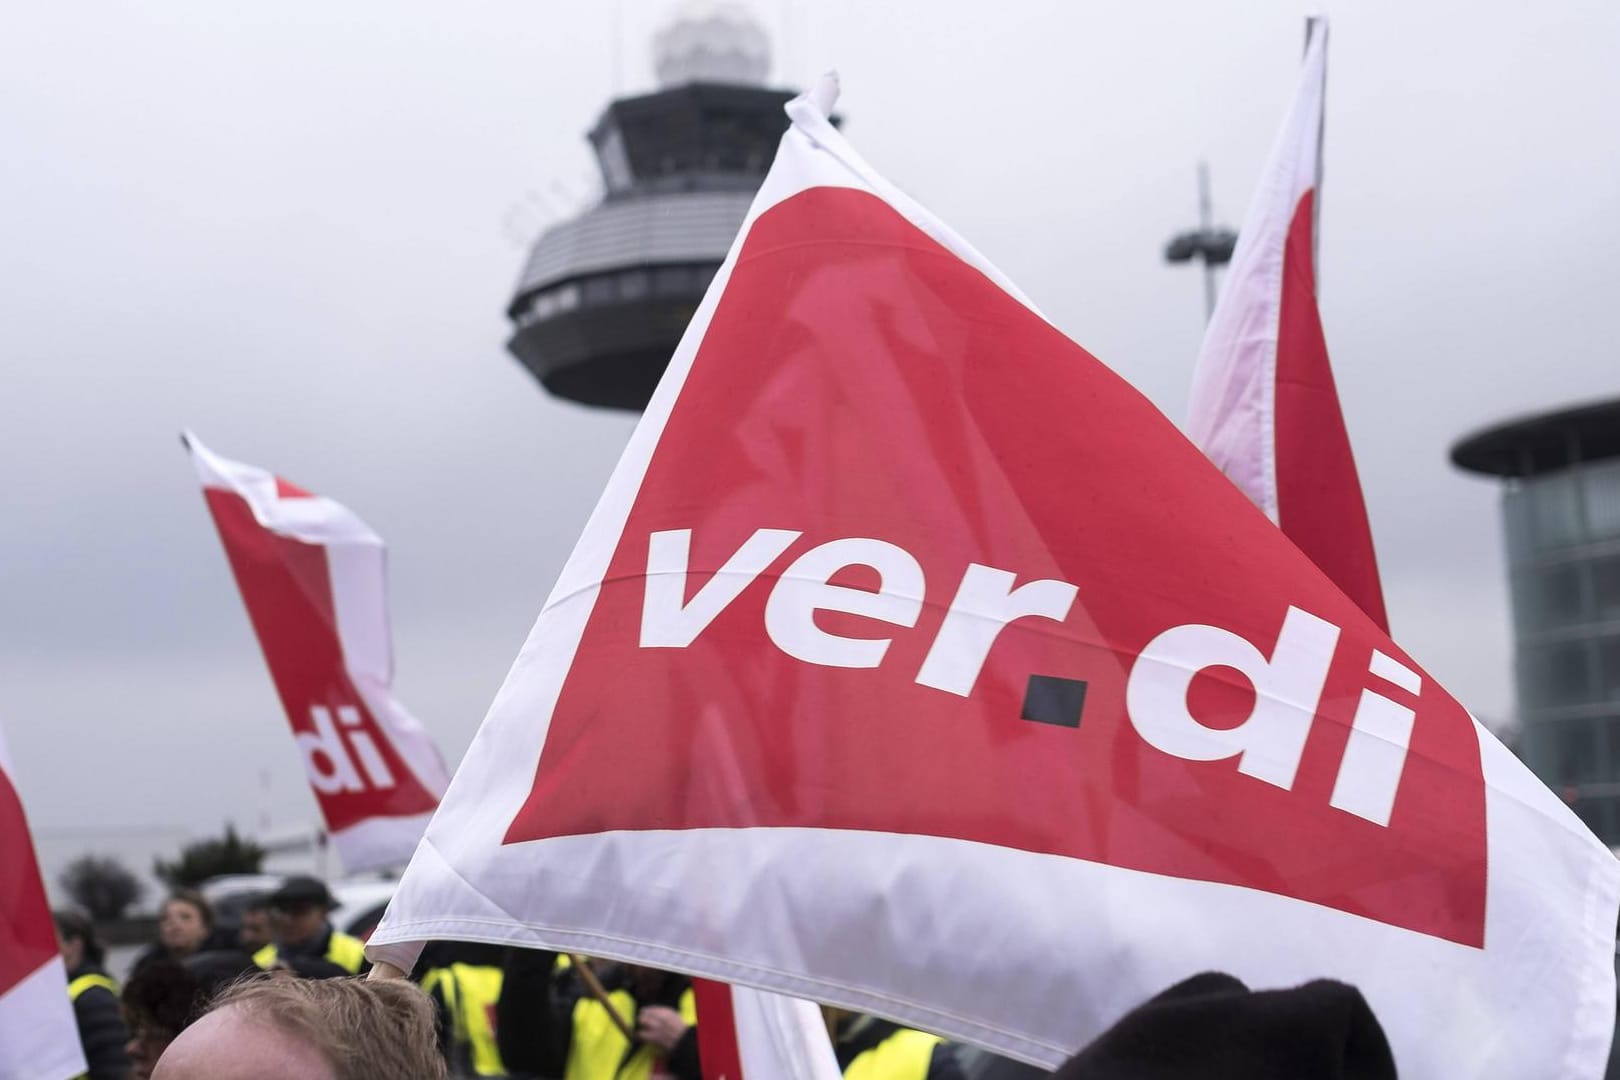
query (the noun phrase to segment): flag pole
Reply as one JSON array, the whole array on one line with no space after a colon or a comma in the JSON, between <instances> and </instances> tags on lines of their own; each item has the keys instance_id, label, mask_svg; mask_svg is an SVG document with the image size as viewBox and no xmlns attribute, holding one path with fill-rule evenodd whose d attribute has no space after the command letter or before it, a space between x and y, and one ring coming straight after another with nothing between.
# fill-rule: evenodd
<instances>
[{"instance_id":1,"label":"flag pole","mask_svg":"<svg viewBox=\"0 0 1620 1080\"><path fill-rule=\"evenodd\" d=\"M1201 159L1198 165L1198 173L1200 228L1203 233L1208 234L1213 227L1213 217L1208 162ZM1215 264L1207 257L1203 259L1206 323L1212 319L1216 301L1215 274Z\"/></svg>"},{"instance_id":2,"label":"flag pole","mask_svg":"<svg viewBox=\"0 0 1620 1080\"><path fill-rule=\"evenodd\" d=\"M588 958L580 955L573 955L571 960L591 996L602 1005L614 1025L629 1042L634 1043L639 1041L630 1026L619 1013L605 988L591 966Z\"/></svg>"}]
</instances>

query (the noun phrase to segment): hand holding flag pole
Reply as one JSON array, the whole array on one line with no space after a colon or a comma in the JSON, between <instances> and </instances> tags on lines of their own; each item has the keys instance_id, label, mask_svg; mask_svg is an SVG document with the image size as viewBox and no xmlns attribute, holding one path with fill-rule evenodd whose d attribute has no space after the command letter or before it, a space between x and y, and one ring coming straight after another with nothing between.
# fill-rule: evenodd
<instances>
[{"instance_id":1,"label":"hand holding flag pole","mask_svg":"<svg viewBox=\"0 0 1620 1080\"><path fill-rule=\"evenodd\" d=\"M634 1031L627 1021L621 1016L607 991L592 967L588 958L581 955L571 955L571 961L591 996L602 1005L614 1025L629 1042L634 1044L639 1041Z\"/></svg>"}]
</instances>

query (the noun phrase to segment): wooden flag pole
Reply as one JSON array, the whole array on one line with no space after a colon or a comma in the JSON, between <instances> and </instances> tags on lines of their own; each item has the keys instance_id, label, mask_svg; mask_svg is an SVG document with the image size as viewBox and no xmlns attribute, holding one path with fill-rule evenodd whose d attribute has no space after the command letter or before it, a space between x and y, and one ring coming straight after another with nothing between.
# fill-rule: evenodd
<instances>
[{"instance_id":1,"label":"wooden flag pole","mask_svg":"<svg viewBox=\"0 0 1620 1080\"><path fill-rule=\"evenodd\" d=\"M588 958L575 954L571 959L574 966L592 997L602 1005L614 1025L629 1042L634 1043L639 1042L633 1029L619 1013L605 988L590 965Z\"/></svg>"}]
</instances>

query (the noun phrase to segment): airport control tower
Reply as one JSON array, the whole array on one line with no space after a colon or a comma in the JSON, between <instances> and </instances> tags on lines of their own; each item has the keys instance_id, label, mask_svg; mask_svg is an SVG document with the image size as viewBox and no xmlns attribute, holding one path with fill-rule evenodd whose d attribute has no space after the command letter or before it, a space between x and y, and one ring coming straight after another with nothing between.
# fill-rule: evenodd
<instances>
[{"instance_id":1,"label":"airport control tower","mask_svg":"<svg viewBox=\"0 0 1620 1080\"><path fill-rule=\"evenodd\" d=\"M788 124L782 108L794 91L766 87L771 48L764 30L740 4L708 4L690 7L654 39L657 92L610 102L589 134L604 186L601 202L547 230L536 240L507 311L514 327L507 347L552 394L583 403L632 410L644 408L685 328L738 231Z\"/></svg>"}]
</instances>

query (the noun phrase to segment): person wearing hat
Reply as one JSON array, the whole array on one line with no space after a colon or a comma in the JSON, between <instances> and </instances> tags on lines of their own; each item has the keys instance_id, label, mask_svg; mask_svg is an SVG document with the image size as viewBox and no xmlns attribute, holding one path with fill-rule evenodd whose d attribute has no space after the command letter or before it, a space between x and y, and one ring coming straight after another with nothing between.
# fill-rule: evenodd
<instances>
[{"instance_id":1,"label":"person wearing hat","mask_svg":"<svg viewBox=\"0 0 1620 1080\"><path fill-rule=\"evenodd\" d=\"M261 968L285 967L306 975L347 973L354 976L366 969L363 941L334 929L327 916L337 904L324 882L310 876L295 876L287 879L269 898L274 942L255 953L252 960Z\"/></svg>"}]
</instances>

